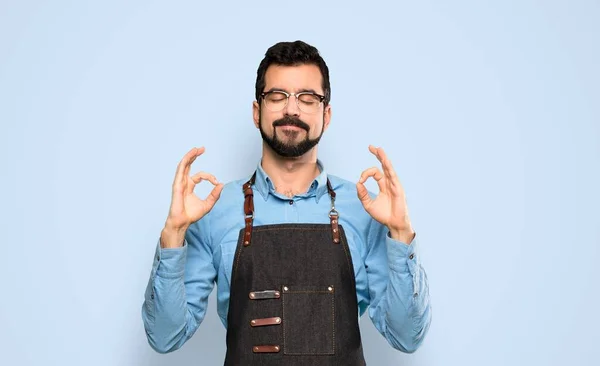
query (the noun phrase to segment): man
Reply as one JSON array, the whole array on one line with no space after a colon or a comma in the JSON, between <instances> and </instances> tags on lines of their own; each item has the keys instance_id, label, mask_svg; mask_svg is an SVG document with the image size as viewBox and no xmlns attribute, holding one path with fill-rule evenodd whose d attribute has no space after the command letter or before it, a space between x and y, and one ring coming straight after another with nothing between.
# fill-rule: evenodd
<instances>
[{"instance_id":1,"label":"man","mask_svg":"<svg viewBox=\"0 0 600 366\"><path fill-rule=\"evenodd\" d=\"M365 170L356 184L327 174L321 161L317 159L317 144L331 121L330 90L328 67L315 48L301 41L279 43L269 48L257 71L256 100L253 104L253 120L263 139L262 159L252 177L222 185L213 175L202 172L190 175L191 164L205 149L195 148L188 152L178 165L172 191L170 211L160 238L142 311L148 341L157 352L165 353L178 349L192 336L204 318L208 298L216 280L218 288L218 313L227 330L227 350L225 365L365 365L357 318L367 310L375 326L393 347L404 352L414 352L425 338L431 319L427 279L416 254L415 233L410 222L403 189L383 148L368 147L381 163L382 170L375 167ZM216 186L205 200L198 198L192 190L204 179ZM363 183L371 176L378 182L379 194L375 197L368 192Z\"/></svg>"}]
</instances>

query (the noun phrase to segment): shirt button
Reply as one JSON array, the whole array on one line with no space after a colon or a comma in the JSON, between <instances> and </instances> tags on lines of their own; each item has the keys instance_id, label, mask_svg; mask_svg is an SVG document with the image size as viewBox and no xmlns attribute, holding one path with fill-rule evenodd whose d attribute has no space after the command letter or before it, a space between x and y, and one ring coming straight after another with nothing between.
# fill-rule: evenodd
<instances>
[{"instance_id":1,"label":"shirt button","mask_svg":"<svg viewBox=\"0 0 600 366\"><path fill-rule=\"evenodd\" d=\"M412 260L414 257L414 253L410 255L409 258L410 259Z\"/></svg>"},{"instance_id":2,"label":"shirt button","mask_svg":"<svg viewBox=\"0 0 600 366\"><path fill-rule=\"evenodd\" d=\"M290 200L289 203L291 205L293 205L294 201L292 200Z\"/></svg>"},{"instance_id":3,"label":"shirt button","mask_svg":"<svg viewBox=\"0 0 600 366\"><path fill-rule=\"evenodd\" d=\"M154 294L151 294L151 299L154 299Z\"/></svg>"}]
</instances>

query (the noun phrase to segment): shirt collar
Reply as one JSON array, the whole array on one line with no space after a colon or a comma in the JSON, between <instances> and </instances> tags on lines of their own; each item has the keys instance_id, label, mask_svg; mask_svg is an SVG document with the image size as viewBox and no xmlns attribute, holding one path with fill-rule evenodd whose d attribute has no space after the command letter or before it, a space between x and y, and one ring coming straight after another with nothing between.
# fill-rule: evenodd
<instances>
[{"instance_id":1,"label":"shirt collar","mask_svg":"<svg viewBox=\"0 0 600 366\"><path fill-rule=\"evenodd\" d=\"M307 192L299 195L299 197L315 197L316 202L318 203L320 198L325 194L327 194L327 174L321 161L317 159L317 165L320 172L318 176L314 180ZM276 192L272 181L262 167L261 162L259 162L256 171L256 177L254 186L254 190L259 192L263 197L266 202L270 194L275 196L284 197Z\"/></svg>"}]
</instances>

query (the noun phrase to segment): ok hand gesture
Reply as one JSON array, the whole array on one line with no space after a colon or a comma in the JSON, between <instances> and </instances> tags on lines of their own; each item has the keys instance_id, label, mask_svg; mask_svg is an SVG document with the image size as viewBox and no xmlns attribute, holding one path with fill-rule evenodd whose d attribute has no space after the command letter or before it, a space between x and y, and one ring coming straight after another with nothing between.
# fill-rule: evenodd
<instances>
[{"instance_id":1,"label":"ok hand gesture","mask_svg":"<svg viewBox=\"0 0 600 366\"><path fill-rule=\"evenodd\" d=\"M370 144L369 151L377 157L381 164L383 169L383 174L379 168L375 167L370 168L363 171L357 185L357 194L365 209L375 220L384 225L389 229L391 236L395 239L405 243L410 244L415 234L410 223L404 191L390 161L382 148L376 148ZM373 199L369 194L364 184L369 177L373 177L377 183L379 188L379 194Z\"/></svg>"},{"instance_id":2,"label":"ok hand gesture","mask_svg":"<svg viewBox=\"0 0 600 366\"><path fill-rule=\"evenodd\" d=\"M175 247L183 245L183 239L185 232L190 225L200 219L210 211L220 196L223 186L211 173L199 172L190 177L190 167L197 157L204 153L205 147L191 149L183 158L177 167L176 173L172 188L172 197L169 214L165 224L161 238L161 245L164 247ZM204 201L194 194L194 187L203 180L207 180L215 186L207 198Z\"/></svg>"}]
</instances>

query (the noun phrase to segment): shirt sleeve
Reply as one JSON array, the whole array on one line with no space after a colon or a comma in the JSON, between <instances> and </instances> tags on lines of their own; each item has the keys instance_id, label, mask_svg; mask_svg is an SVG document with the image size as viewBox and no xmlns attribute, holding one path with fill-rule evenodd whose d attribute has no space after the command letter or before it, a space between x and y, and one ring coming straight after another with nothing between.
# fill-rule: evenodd
<instances>
[{"instance_id":1,"label":"shirt sleeve","mask_svg":"<svg viewBox=\"0 0 600 366\"><path fill-rule=\"evenodd\" d=\"M142 309L142 317L148 341L152 348L160 353L167 353L178 349L193 335L204 318L207 308L208 298L213 288L217 272L213 263L213 254L209 241L207 216L190 226L186 232L183 248L161 248L159 239Z\"/></svg>"},{"instance_id":2,"label":"shirt sleeve","mask_svg":"<svg viewBox=\"0 0 600 366\"><path fill-rule=\"evenodd\" d=\"M392 347L406 353L413 353L418 349L428 331L431 320L431 310L427 277L421 264L417 249L418 245L416 236L409 245L390 238L388 228L372 220L367 237L369 249L365 264L367 271L370 298L369 315L374 325L386 339Z\"/></svg>"}]
</instances>

